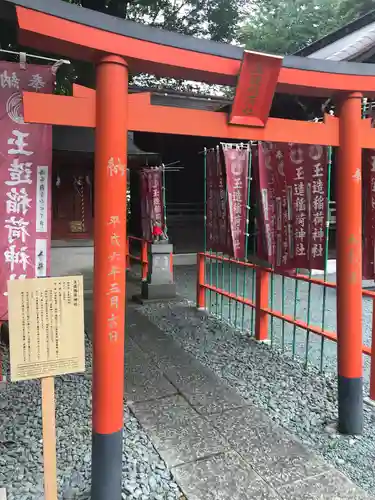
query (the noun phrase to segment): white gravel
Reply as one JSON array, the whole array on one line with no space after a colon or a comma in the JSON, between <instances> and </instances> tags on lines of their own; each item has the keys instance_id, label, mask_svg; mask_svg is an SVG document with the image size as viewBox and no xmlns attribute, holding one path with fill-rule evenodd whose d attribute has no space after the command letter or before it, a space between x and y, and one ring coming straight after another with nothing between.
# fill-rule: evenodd
<instances>
[{"instance_id":1,"label":"white gravel","mask_svg":"<svg viewBox=\"0 0 375 500\"><path fill-rule=\"evenodd\" d=\"M373 466L375 455L375 414L371 408L365 406L365 426L364 435L359 438L339 436L326 427L337 419L337 401L336 380L334 376L329 374L321 375L313 365L306 370L301 362L291 360L288 354L282 353L275 347L259 344L250 338L247 332L242 333L195 309L193 302L183 301L179 303L157 305L141 306L137 309L145 315L164 332L171 336L200 361L214 371L248 400L260 408L264 409L274 421L283 426L302 440L308 448L321 454L331 463L364 489L373 492L375 487L375 476L373 472ZM194 293L188 284L189 280L178 281L180 292L188 292L192 297Z\"/></svg>"},{"instance_id":2,"label":"white gravel","mask_svg":"<svg viewBox=\"0 0 375 500\"><path fill-rule=\"evenodd\" d=\"M41 429L41 400L40 383L36 381L7 384L5 390L0 391L0 487L6 487L8 495L7 500L40 500L44 499L43 488L42 442ZM56 378L57 463L58 467L59 498L66 500L81 500L90 498L91 452L91 377L87 375L74 375ZM180 491L163 461L156 452L150 440L127 407L123 415L125 420L123 458L123 498L143 500L176 500L182 497ZM87 366L89 372L91 363L91 343L86 341Z\"/></svg>"}]
</instances>

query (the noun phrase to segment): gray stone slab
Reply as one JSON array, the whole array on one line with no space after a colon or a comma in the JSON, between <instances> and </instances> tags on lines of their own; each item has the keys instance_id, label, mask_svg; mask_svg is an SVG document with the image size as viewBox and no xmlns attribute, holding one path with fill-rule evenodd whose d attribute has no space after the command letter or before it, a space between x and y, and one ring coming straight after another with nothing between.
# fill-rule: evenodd
<instances>
[{"instance_id":1,"label":"gray stone slab","mask_svg":"<svg viewBox=\"0 0 375 500\"><path fill-rule=\"evenodd\" d=\"M151 359L186 399L203 415L221 413L226 410L246 406L246 401L237 393L226 385L210 370L205 367L186 351L174 340L167 336L148 320L138 313L132 312L135 327L129 327L129 333L131 337L142 349L147 357Z\"/></svg>"},{"instance_id":2,"label":"gray stone slab","mask_svg":"<svg viewBox=\"0 0 375 500\"><path fill-rule=\"evenodd\" d=\"M170 369L165 371L167 378L177 387L180 392L200 414L205 415L219 414L229 409L244 407L247 403L241 396L224 384L213 373L201 368L191 365L188 367L180 367L174 370Z\"/></svg>"},{"instance_id":3,"label":"gray stone slab","mask_svg":"<svg viewBox=\"0 0 375 500\"><path fill-rule=\"evenodd\" d=\"M172 474L189 500L271 500L279 498L271 488L245 463L237 453L233 452L229 452L195 462L179 466L172 469Z\"/></svg>"},{"instance_id":4,"label":"gray stone slab","mask_svg":"<svg viewBox=\"0 0 375 500\"><path fill-rule=\"evenodd\" d=\"M125 349L125 391L127 402L133 401L135 402L148 401L175 394L177 391L150 360L145 355L141 349L131 340L127 338Z\"/></svg>"},{"instance_id":5,"label":"gray stone slab","mask_svg":"<svg viewBox=\"0 0 375 500\"><path fill-rule=\"evenodd\" d=\"M257 473L269 484L276 489L282 486L304 478L313 476L321 473L327 469L327 465L321 460L313 456L297 441L288 435L285 430L277 426L258 409L251 407L235 410L230 410L219 416L214 416L209 419L213 424L226 438L230 444Z\"/></svg>"},{"instance_id":6,"label":"gray stone slab","mask_svg":"<svg viewBox=\"0 0 375 500\"><path fill-rule=\"evenodd\" d=\"M175 396L146 403L136 403L130 405L132 410L142 425L148 432L157 450L170 467L204 458L222 452L228 448L228 444L207 420L197 414L193 408L180 396Z\"/></svg>"},{"instance_id":7,"label":"gray stone slab","mask_svg":"<svg viewBox=\"0 0 375 500\"><path fill-rule=\"evenodd\" d=\"M281 499L286 500L369 500L372 498L353 484L345 477L337 471L329 470L322 474L305 480L299 481L278 490Z\"/></svg>"},{"instance_id":8,"label":"gray stone slab","mask_svg":"<svg viewBox=\"0 0 375 500\"><path fill-rule=\"evenodd\" d=\"M158 343L166 342L170 341L165 334L158 328L149 321L146 317L139 313L132 307L128 305L127 310L126 324L127 328L127 332L131 339L135 341L141 348L145 347L146 354L150 353L151 349L147 349L149 341L151 340L153 344L158 345Z\"/></svg>"}]
</instances>

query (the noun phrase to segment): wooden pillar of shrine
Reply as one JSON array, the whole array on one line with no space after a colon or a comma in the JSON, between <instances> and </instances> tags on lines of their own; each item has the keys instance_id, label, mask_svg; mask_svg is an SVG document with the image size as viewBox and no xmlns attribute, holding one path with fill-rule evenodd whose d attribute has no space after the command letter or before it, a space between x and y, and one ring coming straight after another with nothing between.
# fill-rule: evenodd
<instances>
[{"instance_id":1,"label":"wooden pillar of shrine","mask_svg":"<svg viewBox=\"0 0 375 500\"><path fill-rule=\"evenodd\" d=\"M93 384L92 491L92 500L120 500L121 494L124 377L124 346L126 283L125 275L126 261L126 189L128 70L125 61L117 56L105 56L97 64L96 105L95 196L94 257L94 327L93 350Z\"/></svg>"},{"instance_id":2,"label":"wooden pillar of shrine","mask_svg":"<svg viewBox=\"0 0 375 500\"><path fill-rule=\"evenodd\" d=\"M362 95L356 91L342 97L339 103L339 144L338 164L336 169L337 223L337 321L338 343L338 366L339 432L346 434L361 434L363 430L362 353L362 193L361 170L362 159L361 138L361 109Z\"/></svg>"}]
</instances>

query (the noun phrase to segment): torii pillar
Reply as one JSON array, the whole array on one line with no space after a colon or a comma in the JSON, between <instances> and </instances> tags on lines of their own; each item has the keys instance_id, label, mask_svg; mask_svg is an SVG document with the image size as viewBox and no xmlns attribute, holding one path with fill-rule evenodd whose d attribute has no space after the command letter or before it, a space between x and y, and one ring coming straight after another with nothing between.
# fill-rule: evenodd
<instances>
[{"instance_id":1,"label":"torii pillar","mask_svg":"<svg viewBox=\"0 0 375 500\"><path fill-rule=\"evenodd\" d=\"M338 367L338 413L339 417L338 430L344 434L362 434L363 428L363 392L362 345L362 187L361 176L362 154L362 138L363 122L361 114L362 94L358 92L353 92L342 96L339 101L339 148L338 163L336 171L337 223L337 295Z\"/></svg>"},{"instance_id":2,"label":"torii pillar","mask_svg":"<svg viewBox=\"0 0 375 500\"><path fill-rule=\"evenodd\" d=\"M127 140L128 68L123 58L116 56L105 56L97 63L95 165L95 186L94 311L93 366L93 397L92 474L92 500L109 500L121 498L122 468L124 373L124 354L126 263L126 178Z\"/></svg>"}]
</instances>

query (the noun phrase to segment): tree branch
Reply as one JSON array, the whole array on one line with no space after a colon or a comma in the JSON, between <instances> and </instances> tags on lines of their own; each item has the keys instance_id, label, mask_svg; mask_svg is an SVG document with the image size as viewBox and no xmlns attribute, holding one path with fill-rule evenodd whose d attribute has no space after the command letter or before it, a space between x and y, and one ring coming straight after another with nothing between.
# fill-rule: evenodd
<instances>
[{"instance_id":1,"label":"tree branch","mask_svg":"<svg viewBox=\"0 0 375 500\"><path fill-rule=\"evenodd\" d=\"M86 8L97 11L105 13L107 11L106 6L106 0L81 0L81 5Z\"/></svg>"}]
</instances>

